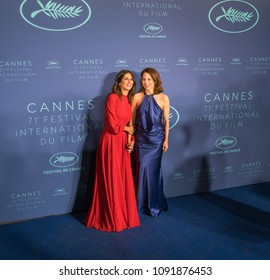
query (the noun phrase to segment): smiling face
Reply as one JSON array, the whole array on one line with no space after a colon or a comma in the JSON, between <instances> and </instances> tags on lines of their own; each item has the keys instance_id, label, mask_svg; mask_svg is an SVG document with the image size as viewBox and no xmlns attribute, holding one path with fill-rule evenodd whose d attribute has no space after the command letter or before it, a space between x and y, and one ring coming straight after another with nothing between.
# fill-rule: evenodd
<instances>
[{"instance_id":1,"label":"smiling face","mask_svg":"<svg viewBox=\"0 0 270 280\"><path fill-rule=\"evenodd\" d=\"M126 73L123 77L120 83L119 84L120 87L123 94L126 95L127 95L130 90L132 89L134 82L132 75L130 73Z\"/></svg>"},{"instance_id":2,"label":"smiling face","mask_svg":"<svg viewBox=\"0 0 270 280\"><path fill-rule=\"evenodd\" d=\"M154 92L155 83L153 79L150 74L149 74L145 72L146 73L143 73L141 81L143 87L144 87L146 95L147 94L153 94Z\"/></svg>"}]
</instances>

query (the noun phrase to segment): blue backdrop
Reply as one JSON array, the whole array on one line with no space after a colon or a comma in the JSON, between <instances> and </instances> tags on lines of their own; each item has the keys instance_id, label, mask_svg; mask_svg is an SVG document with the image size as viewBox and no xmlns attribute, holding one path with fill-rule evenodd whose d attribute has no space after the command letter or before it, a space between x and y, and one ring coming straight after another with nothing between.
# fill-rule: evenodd
<instances>
[{"instance_id":1,"label":"blue backdrop","mask_svg":"<svg viewBox=\"0 0 270 280\"><path fill-rule=\"evenodd\" d=\"M1 133L0 158L1 172L0 223L88 209L95 166L95 153L98 138L103 125L103 107L106 96L110 91L116 73L122 69L134 70L138 83L141 70L148 66L156 68L161 74L165 91L170 97L171 105L169 150L164 156L163 165L165 192L168 197L220 189L268 181L270 177L269 143L270 135L268 129L269 119L270 51L269 24L270 3L266 0L231 1L195 0L125 0L51 0L13 0L2 3L0 11L1 30L0 74L1 96L0 108L1 120Z\"/></svg>"}]
</instances>

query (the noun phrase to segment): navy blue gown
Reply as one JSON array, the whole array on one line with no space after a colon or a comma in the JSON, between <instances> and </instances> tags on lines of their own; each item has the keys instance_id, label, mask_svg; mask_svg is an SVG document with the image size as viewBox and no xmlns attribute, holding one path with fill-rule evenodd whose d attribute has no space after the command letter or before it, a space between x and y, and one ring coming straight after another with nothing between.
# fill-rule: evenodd
<instances>
[{"instance_id":1,"label":"navy blue gown","mask_svg":"<svg viewBox=\"0 0 270 280\"><path fill-rule=\"evenodd\" d=\"M165 212L168 208L163 189L163 179L161 167L162 153L162 146L164 139L165 131L164 133L163 111L154 99L154 95L146 95L138 108L137 108L135 125L136 129L136 171L137 201L139 213L149 215L156 218L164 209Z\"/></svg>"}]
</instances>

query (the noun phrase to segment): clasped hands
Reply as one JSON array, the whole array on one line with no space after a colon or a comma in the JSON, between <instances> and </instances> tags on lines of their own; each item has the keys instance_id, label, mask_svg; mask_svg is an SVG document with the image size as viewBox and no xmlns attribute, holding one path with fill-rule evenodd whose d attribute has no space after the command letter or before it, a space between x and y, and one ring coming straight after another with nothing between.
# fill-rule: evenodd
<instances>
[{"instance_id":1,"label":"clasped hands","mask_svg":"<svg viewBox=\"0 0 270 280\"><path fill-rule=\"evenodd\" d=\"M126 148L126 150L130 153L133 151L134 147L134 141L128 141Z\"/></svg>"}]
</instances>

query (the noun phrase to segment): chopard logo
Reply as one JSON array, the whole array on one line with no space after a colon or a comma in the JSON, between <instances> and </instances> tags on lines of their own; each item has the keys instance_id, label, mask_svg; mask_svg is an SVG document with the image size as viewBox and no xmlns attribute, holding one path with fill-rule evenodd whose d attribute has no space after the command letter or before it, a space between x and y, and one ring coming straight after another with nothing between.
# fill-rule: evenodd
<instances>
[{"instance_id":1,"label":"chopard logo","mask_svg":"<svg viewBox=\"0 0 270 280\"><path fill-rule=\"evenodd\" d=\"M177 61L176 65L188 65L188 60L185 58L178 58Z\"/></svg>"},{"instance_id":2,"label":"chopard logo","mask_svg":"<svg viewBox=\"0 0 270 280\"><path fill-rule=\"evenodd\" d=\"M55 60L51 60L47 62L47 66L54 67L58 67L59 66L59 62Z\"/></svg>"},{"instance_id":3,"label":"chopard logo","mask_svg":"<svg viewBox=\"0 0 270 280\"><path fill-rule=\"evenodd\" d=\"M52 166L56 167L65 168L63 167L68 167L73 165L78 161L78 157L75 153L69 152L61 152L52 156L49 161Z\"/></svg>"},{"instance_id":4,"label":"chopard logo","mask_svg":"<svg viewBox=\"0 0 270 280\"><path fill-rule=\"evenodd\" d=\"M66 195L67 193L66 189L63 187L59 187L54 190L54 194L52 195L57 196L62 195Z\"/></svg>"},{"instance_id":5,"label":"chopard logo","mask_svg":"<svg viewBox=\"0 0 270 280\"><path fill-rule=\"evenodd\" d=\"M236 145L237 141L237 139L235 137L231 136L223 136L216 140L215 145L217 148L222 149L227 149L231 148Z\"/></svg>"},{"instance_id":6,"label":"chopard logo","mask_svg":"<svg viewBox=\"0 0 270 280\"><path fill-rule=\"evenodd\" d=\"M69 0L65 1L65 5L57 1L59 0L53 1L35 0L37 1L24 0L20 6L20 13L23 19L28 23L34 27L45 30L50 31L66 31L78 28L85 24L89 20L91 16L91 9L89 5L83 0Z\"/></svg>"},{"instance_id":7,"label":"chopard logo","mask_svg":"<svg viewBox=\"0 0 270 280\"><path fill-rule=\"evenodd\" d=\"M258 11L254 6L249 3L245 1L239 0L225 0L227 1L222 1L213 6L210 10L208 16L209 20L213 27L223 32L230 33L240 33L248 31L257 25L259 19L259 15Z\"/></svg>"},{"instance_id":8,"label":"chopard logo","mask_svg":"<svg viewBox=\"0 0 270 280\"><path fill-rule=\"evenodd\" d=\"M157 23L147 23L143 28L146 33L149 34L159 34L163 29L161 25Z\"/></svg>"},{"instance_id":9,"label":"chopard logo","mask_svg":"<svg viewBox=\"0 0 270 280\"><path fill-rule=\"evenodd\" d=\"M187 59L185 58L180 58L176 61L179 63L186 64L187 63Z\"/></svg>"},{"instance_id":10,"label":"chopard logo","mask_svg":"<svg viewBox=\"0 0 270 280\"><path fill-rule=\"evenodd\" d=\"M232 64L241 64L241 59L237 57L233 57L235 58L232 58L231 63Z\"/></svg>"},{"instance_id":11,"label":"chopard logo","mask_svg":"<svg viewBox=\"0 0 270 280\"><path fill-rule=\"evenodd\" d=\"M48 61L45 68L48 69L54 69L61 68L61 66L59 62L60 61L55 60L52 60Z\"/></svg>"},{"instance_id":12,"label":"chopard logo","mask_svg":"<svg viewBox=\"0 0 270 280\"><path fill-rule=\"evenodd\" d=\"M125 59L118 59L116 62L116 64L120 65L124 65L128 63L127 62Z\"/></svg>"}]
</instances>

